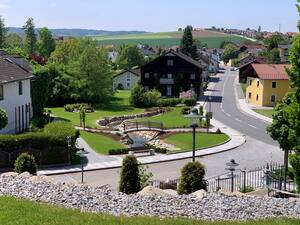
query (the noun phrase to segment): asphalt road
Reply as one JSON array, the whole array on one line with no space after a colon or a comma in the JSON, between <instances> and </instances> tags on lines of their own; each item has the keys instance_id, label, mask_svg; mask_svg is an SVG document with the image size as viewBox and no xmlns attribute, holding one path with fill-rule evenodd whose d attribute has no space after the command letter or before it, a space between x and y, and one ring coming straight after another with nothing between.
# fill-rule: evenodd
<instances>
[{"instance_id":1,"label":"asphalt road","mask_svg":"<svg viewBox=\"0 0 300 225\"><path fill-rule=\"evenodd\" d=\"M242 169L247 168L253 168L261 166L272 161L279 162L283 162L283 154L276 143L267 135L265 131L267 124L260 120L255 119L240 112L236 104L234 89L235 72L228 71L223 74L221 74L220 79L216 84L213 91L214 101L211 106L215 118L224 124L237 130L246 135L246 143L243 145L233 150L196 159L206 166L206 177L212 177L226 172L225 168L225 164L232 159L235 159L240 165L238 168ZM189 159L153 164L148 165L148 170L152 172L154 176L153 179L163 180L170 179L175 179L179 177L181 168L189 161ZM103 170L87 172L84 173L84 182L90 185L111 185L112 188L117 189L120 169L111 169L109 170ZM80 182L81 177L81 173L76 173L72 174L53 176L60 181L76 183Z\"/></svg>"}]
</instances>

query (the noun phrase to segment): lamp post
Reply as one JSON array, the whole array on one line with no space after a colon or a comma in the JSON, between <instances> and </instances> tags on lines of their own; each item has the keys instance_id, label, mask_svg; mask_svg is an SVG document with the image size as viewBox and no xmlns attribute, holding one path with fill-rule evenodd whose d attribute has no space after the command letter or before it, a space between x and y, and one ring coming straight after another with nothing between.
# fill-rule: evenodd
<instances>
[{"instance_id":1,"label":"lamp post","mask_svg":"<svg viewBox=\"0 0 300 225\"><path fill-rule=\"evenodd\" d=\"M76 154L80 157L81 165L81 182L83 185L84 175L83 160L85 157L85 155L88 153L83 149L85 148L82 148L78 150Z\"/></svg>"},{"instance_id":2,"label":"lamp post","mask_svg":"<svg viewBox=\"0 0 300 225\"><path fill-rule=\"evenodd\" d=\"M68 161L70 165L70 152L72 144L72 137L70 136L68 136L66 137L68 149Z\"/></svg>"},{"instance_id":3,"label":"lamp post","mask_svg":"<svg viewBox=\"0 0 300 225\"><path fill-rule=\"evenodd\" d=\"M212 96L210 96L208 97L209 103L209 112L211 113L212 112L211 108Z\"/></svg>"},{"instance_id":4,"label":"lamp post","mask_svg":"<svg viewBox=\"0 0 300 225\"><path fill-rule=\"evenodd\" d=\"M231 192L234 192L234 173L236 169L235 168L240 165L234 161L236 160L232 159L230 162L226 163L227 164L225 165L229 167L225 169L228 170L231 172Z\"/></svg>"},{"instance_id":5,"label":"lamp post","mask_svg":"<svg viewBox=\"0 0 300 225\"><path fill-rule=\"evenodd\" d=\"M195 154L196 148L195 144L196 134L196 129L198 126L198 122L200 118L203 118L203 116L199 115L198 109L194 108L193 108L190 113L190 114L185 117L189 118L191 120L191 124L190 126L193 130L193 148L192 157L192 161L195 162Z\"/></svg>"}]
</instances>

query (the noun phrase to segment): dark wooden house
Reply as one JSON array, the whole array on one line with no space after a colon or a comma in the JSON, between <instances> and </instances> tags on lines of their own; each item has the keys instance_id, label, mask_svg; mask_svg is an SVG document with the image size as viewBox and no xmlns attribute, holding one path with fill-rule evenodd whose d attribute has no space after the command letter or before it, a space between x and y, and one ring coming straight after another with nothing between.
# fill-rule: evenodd
<instances>
[{"instance_id":1,"label":"dark wooden house","mask_svg":"<svg viewBox=\"0 0 300 225\"><path fill-rule=\"evenodd\" d=\"M248 70L251 66L253 64L261 64L266 63L266 59L262 57L257 57L259 58L255 58L246 62L245 63L240 65L239 70L239 82L241 83L245 83L247 82L247 78L249 74L248 73L249 70Z\"/></svg>"},{"instance_id":2,"label":"dark wooden house","mask_svg":"<svg viewBox=\"0 0 300 225\"><path fill-rule=\"evenodd\" d=\"M184 54L178 51L170 50L160 56L152 61L142 66L141 67L141 84L145 90L150 90L155 89L161 92L162 96L171 97L179 97L179 93L183 91L194 90L197 95L201 97L202 91L202 76L203 72L207 67L207 63L200 61L196 61Z\"/></svg>"}]
</instances>

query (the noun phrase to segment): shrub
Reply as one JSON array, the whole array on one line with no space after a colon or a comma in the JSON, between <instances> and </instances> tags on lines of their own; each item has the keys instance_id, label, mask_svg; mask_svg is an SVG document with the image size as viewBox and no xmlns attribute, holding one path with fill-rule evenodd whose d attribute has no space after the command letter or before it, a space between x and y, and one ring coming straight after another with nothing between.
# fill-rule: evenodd
<instances>
[{"instance_id":1,"label":"shrub","mask_svg":"<svg viewBox=\"0 0 300 225\"><path fill-rule=\"evenodd\" d=\"M182 195L183 194L190 194L201 189L207 190L206 189L206 184L204 180L205 170L204 166L198 162L190 162L183 167L181 171L181 175L178 190L178 194Z\"/></svg>"},{"instance_id":2,"label":"shrub","mask_svg":"<svg viewBox=\"0 0 300 225\"><path fill-rule=\"evenodd\" d=\"M178 98L162 98L157 101L157 105L160 107L174 107L182 102L182 100Z\"/></svg>"},{"instance_id":3,"label":"shrub","mask_svg":"<svg viewBox=\"0 0 300 225\"><path fill-rule=\"evenodd\" d=\"M77 103L75 104L66 104L64 107L65 111L68 112L74 112L78 111L76 112L81 111L79 110L83 107L86 113L87 112L94 112L94 108L90 105L85 103Z\"/></svg>"},{"instance_id":4,"label":"shrub","mask_svg":"<svg viewBox=\"0 0 300 225\"><path fill-rule=\"evenodd\" d=\"M142 98L143 106L146 107L152 107L157 106L157 103L161 96L161 93L158 91L154 89L155 90L153 90L143 93Z\"/></svg>"},{"instance_id":5,"label":"shrub","mask_svg":"<svg viewBox=\"0 0 300 225\"><path fill-rule=\"evenodd\" d=\"M218 134L222 134L222 131L218 128L215 133Z\"/></svg>"},{"instance_id":6,"label":"shrub","mask_svg":"<svg viewBox=\"0 0 300 225\"><path fill-rule=\"evenodd\" d=\"M124 88L122 84L120 82L117 87L118 90L124 90Z\"/></svg>"},{"instance_id":7,"label":"shrub","mask_svg":"<svg viewBox=\"0 0 300 225\"><path fill-rule=\"evenodd\" d=\"M33 131L39 129L44 128L44 127L48 122L46 118L44 117L39 117L35 118L32 118L31 122L30 123L30 130Z\"/></svg>"},{"instance_id":8,"label":"shrub","mask_svg":"<svg viewBox=\"0 0 300 225\"><path fill-rule=\"evenodd\" d=\"M108 152L109 155L119 155L128 154L130 150L131 149L126 148L124 149L110 149Z\"/></svg>"},{"instance_id":9,"label":"shrub","mask_svg":"<svg viewBox=\"0 0 300 225\"><path fill-rule=\"evenodd\" d=\"M8 122L8 118L5 110L1 108L0 109L0 130L6 127Z\"/></svg>"},{"instance_id":10,"label":"shrub","mask_svg":"<svg viewBox=\"0 0 300 225\"><path fill-rule=\"evenodd\" d=\"M139 168L140 183L141 189L142 189L150 185L150 181L153 176L153 174L152 173L147 171L148 167L146 166L144 166L140 165Z\"/></svg>"},{"instance_id":11,"label":"shrub","mask_svg":"<svg viewBox=\"0 0 300 225\"><path fill-rule=\"evenodd\" d=\"M182 103L186 105L187 106L191 106L191 107L196 105L196 99L194 98L183 98L182 101Z\"/></svg>"},{"instance_id":12,"label":"shrub","mask_svg":"<svg viewBox=\"0 0 300 225\"><path fill-rule=\"evenodd\" d=\"M119 191L128 194L132 194L136 193L140 191L140 181L138 164L137 159L133 156L126 156L123 160L121 171L120 183L119 186Z\"/></svg>"},{"instance_id":13,"label":"shrub","mask_svg":"<svg viewBox=\"0 0 300 225\"><path fill-rule=\"evenodd\" d=\"M129 100L131 105L138 108L143 108L144 104L143 99L144 90L142 86L139 84L138 84L132 89L130 98Z\"/></svg>"},{"instance_id":14,"label":"shrub","mask_svg":"<svg viewBox=\"0 0 300 225\"><path fill-rule=\"evenodd\" d=\"M255 190L254 188L250 186L245 186L247 187L241 187L239 188L239 192L243 193L247 193L252 192Z\"/></svg>"},{"instance_id":15,"label":"shrub","mask_svg":"<svg viewBox=\"0 0 300 225\"><path fill-rule=\"evenodd\" d=\"M191 108L189 107L184 107L183 109L182 107L181 113L182 115L186 115L190 113Z\"/></svg>"},{"instance_id":16,"label":"shrub","mask_svg":"<svg viewBox=\"0 0 300 225\"><path fill-rule=\"evenodd\" d=\"M189 99L196 98L196 93L194 91L190 90L189 90L185 92L182 92L178 95L180 95L180 98L184 98Z\"/></svg>"},{"instance_id":17,"label":"shrub","mask_svg":"<svg viewBox=\"0 0 300 225\"><path fill-rule=\"evenodd\" d=\"M297 190L299 194L300 192L300 155L299 153L295 153L295 154L290 155L289 160L294 172L295 180L296 186L297 184Z\"/></svg>"},{"instance_id":18,"label":"shrub","mask_svg":"<svg viewBox=\"0 0 300 225\"><path fill-rule=\"evenodd\" d=\"M37 171L37 165L35 160L33 156L27 153L23 153L19 155L14 164L14 168L15 172L19 173L28 172L31 174L35 175Z\"/></svg>"}]
</instances>

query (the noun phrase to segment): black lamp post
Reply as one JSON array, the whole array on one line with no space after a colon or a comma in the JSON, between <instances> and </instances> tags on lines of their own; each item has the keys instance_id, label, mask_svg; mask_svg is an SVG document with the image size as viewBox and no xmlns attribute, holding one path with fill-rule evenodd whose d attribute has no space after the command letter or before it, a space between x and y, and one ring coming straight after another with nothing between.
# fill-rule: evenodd
<instances>
[{"instance_id":1,"label":"black lamp post","mask_svg":"<svg viewBox=\"0 0 300 225\"><path fill-rule=\"evenodd\" d=\"M195 152L196 148L195 144L196 134L196 128L198 127L198 123L200 118L203 118L203 116L199 115L198 109L194 108L193 108L190 113L190 114L186 116L187 118L191 119L191 124L190 126L193 130L193 150L192 161L195 162Z\"/></svg>"},{"instance_id":2,"label":"black lamp post","mask_svg":"<svg viewBox=\"0 0 300 225\"><path fill-rule=\"evenodd\" d=\"M225 165L229 167L225 169L228 170L231 172L231 192L234 192L234 173L236 169L235 168L240 165L234 161L236 160L232 159L230 162L226 163L227 164Z\"/></svg>"},{"instance_id":3,"label":"black lamp post","mask_svg":"<svg viewBox=\"0 0 300 225\"><path fill-rule=\"evenodd\" d=\"M72 137L70 136L68 136L66 137L68 149L68 161L70 165L70 153L72 142Z\"/></svg>"},{"instance_id":4,"label":"black lamp post","mask_svg":"<svg viewBox=\"0 0 300 225\"><path fill-rule=\"evenodd\" d=\"M209 103L209 112L211 113L212 112L211 108L212 96L210 96L208 97Z\"/></svg>"},{"instance_id":5,"label":"black lamp post","mask_svg":"<svg viewBox=\"0 0 300 225\"><path fill-rule=\"evenodd\" d=\"M82 148L78 150L76 154L80 157L81 165L81 182L83 185L84 177L84 172L83 163L83 159L86 157L84 156L88 153L83 149L85 148Z\"/></svg>"}]
</instances>

